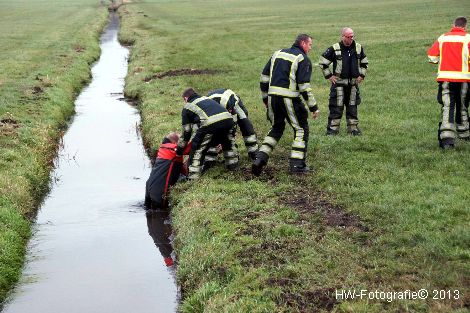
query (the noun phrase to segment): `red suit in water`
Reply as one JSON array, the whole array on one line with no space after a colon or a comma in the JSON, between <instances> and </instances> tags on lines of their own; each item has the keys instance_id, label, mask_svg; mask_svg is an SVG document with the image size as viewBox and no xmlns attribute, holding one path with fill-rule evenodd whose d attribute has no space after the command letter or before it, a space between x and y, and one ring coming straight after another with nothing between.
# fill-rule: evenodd
<instances>
[{"instance_id":1,"label":"red suit in water","mask_svg":"<svg viewBox=\"0 0 470 313\"><path fill-rule=\"evenodd\" d=\"M177 182L180 176L180 174L187 175L187 168L183 163L183 156L177 157L176 154L178 135L176 134L171 134L164 138L162 144L157 152L157 156L149 178L146 183L146 189L145 204L147 208L158 209L164 209L168 207L168 201L167 196L169 188ZM189 154L191 144L188 144L185 148L183 154Z\"/></svg>"}]
</instances>

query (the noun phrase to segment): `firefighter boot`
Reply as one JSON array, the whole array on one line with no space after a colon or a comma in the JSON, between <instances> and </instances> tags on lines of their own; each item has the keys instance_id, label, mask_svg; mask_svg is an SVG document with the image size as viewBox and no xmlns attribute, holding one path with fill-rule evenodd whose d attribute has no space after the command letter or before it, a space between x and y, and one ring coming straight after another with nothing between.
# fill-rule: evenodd
<instances>
[{"instance_id":1,"label":"firefighter boot","mask_svg":"<svg viewBox=\"0 0 470 313\"><path fill-rule=\"evenodd\" d=\"M292 159L290 159L289 166L289 172L293 174L304 174L309 172L310 171L309 167L305 164L304 160Z\"/></svg>"},{"instance_id":2,"label":"firefighter boot","mask_svg":"<svg viewBox=\"0 0 470 313\"><path fill-rule=\"evenodd\" d=\"M441 138L441 123L442 125L441 121L439 124L438 131L438 137L439 147L444 150L446 150L454 148L454 139L452 138Z\"/></svg>"},{"instance_id":3,"label":"firefighter boot","mask_svg":"<svg viewBox=\"0 0 470 313\"><path fill-rule=\"evenodd\" d=\"M256 153L256 157L252 164L252 174L255 176L260 176L261 173L264 166L266 166L268 159L269 158L267 154L261 151L259 151Z\"/></svg>"}]
</instances>

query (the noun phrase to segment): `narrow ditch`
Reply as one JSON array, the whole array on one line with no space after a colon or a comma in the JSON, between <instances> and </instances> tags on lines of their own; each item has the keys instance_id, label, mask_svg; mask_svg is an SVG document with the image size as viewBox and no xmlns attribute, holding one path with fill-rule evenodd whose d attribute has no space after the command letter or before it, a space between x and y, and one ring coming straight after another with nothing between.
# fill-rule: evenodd
<instances>
[{"instance_id":1,"label":"narrow ditch","mask_svg":"<svg viewBox=\"0 0 470 313\"><path fill-rule=\"evenodd\" d=\"M38 312L58 313L109 312L118 313L175 312L177 308L178 294L175 277L170 240L170 219L163 213L146 213L143 206L145 182L150 172L151 163L145 152L137 127L140 123L140 116L136 109L122 100L124 81L127 71L128 50L120 45L117 39L119 28L119 18L115 13L110 15L110 23L101 37L102 56L92 69L93 79L75 101L76 116L63 138L63 146L55 162L56 168L52 174L53 188L39 210L33 230L34 234L28 245L27 259L20 282L6 302L3 313Z\"/></svg>"}]
</instances>

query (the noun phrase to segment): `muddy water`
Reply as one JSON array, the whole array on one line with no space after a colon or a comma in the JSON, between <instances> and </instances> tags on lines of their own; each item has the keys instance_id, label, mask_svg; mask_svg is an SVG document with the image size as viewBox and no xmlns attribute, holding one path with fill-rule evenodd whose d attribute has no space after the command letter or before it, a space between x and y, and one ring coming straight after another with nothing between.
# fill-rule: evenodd
<instances>
[{"instance_id":1,"label":"muddy water","mask_svg":"<svg viewBox=\"0 0 470 313\"><path fill-rule=\"evenodd\" d=\"M168 216L148 215L142 207L145 183L150 171L150 163L144 152L136 127L141 122L137 110L121 100L127 67L128 50L119 45L117 38L119 20L115 15L101 38L102 56L92 69L93 77L91 84L80 94L75 103L77 114L72 124L64 137L64 146L57 161L58 167L53 174L55 182L51 192L39 211L33 237L28 248L27 262L23 271L23 278L3 310L4 313L94 313L118 313L175 312L177 304L177 289L174 279L174 268L168 260L171 253L168 237Z\"/></svg>"}]
</instances>

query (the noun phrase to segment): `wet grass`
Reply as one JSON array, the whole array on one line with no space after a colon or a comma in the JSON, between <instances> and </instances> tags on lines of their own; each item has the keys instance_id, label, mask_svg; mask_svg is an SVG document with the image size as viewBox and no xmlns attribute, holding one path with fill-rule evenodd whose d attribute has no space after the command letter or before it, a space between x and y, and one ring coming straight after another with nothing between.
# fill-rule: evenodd
<instances>
[{"instance_id":1,"label":"wet grass","mask_svg":"<svg viewBox=\"0 0 470 313\"><path fill-rule=\"evenodd\" d=\"M190 85L204 93L214 88L230 88L239 93L247 107L258 134L263 137L268 129L258 88L259 73L273 51L291 44L297 33L308 32L314 36L314 49L309 53L314 63L327 47L339 39L339 29L347 24L354 29L358 40L365 47L370 63L370 72L361 90L363 99L360 109L362 137L352 138L346 135L344 125L338 137L324 137L327 115L328 85L317 70L313 74L314 93L320 105L321 119L310 122L311 132L309 162L316 172L303 178L287 175L287 159L292 132L287 130L266 171L260 178L252 179L243 143L239 143L242 156L242 171L227 174L221 166L211 170L198 182L179 185L173 193L173 211L179 267L177 277L183 289L182 312L315 312L320 311L361 312L466 312L470 306L469 285L469 258L470 144L459 141L456 150L443 152L437 148L436 131L440 108L436 101L435 67L427 63L426 50L440 34L447 31L455 17L469 11L470 3L463 1L413 1L301 1L290 3L279 1L148 1L134 1L120 9L124 22L121 39L133 44L126 90L127 96L141 99L144 141L153 152L166 132L180 128L181 92ZM398 291L426 289L459 290L459 299L396 300L392 302L362 299L344 300L335 298L335 290L350 289L362 290ZM177 75L147 80L162 73L175 73L185 69L212 70L213 75Z\"/></svg>"},{"instance_id":2,"label":"wet grass","mask_svg":"<svg viewBox=\"0 0 470 313\"><path fill-rule=\"evenodd\" d=\"M36 209L49 187L49 172L53 165L53 160L61 136L68 120L74 112L73 101L78 91L89 79L90 64L99 56L98 36L106 21L107 9L99 6L99 1L86 0L76 1L21 1L3 1L0 16L0 84L0 306L8 291L18 279L23 262L25 245L30 235L30 220L35 214Z\"/></svg>"}]
</instances>

